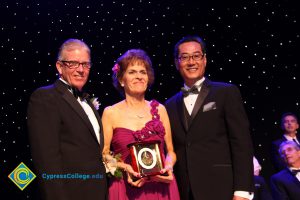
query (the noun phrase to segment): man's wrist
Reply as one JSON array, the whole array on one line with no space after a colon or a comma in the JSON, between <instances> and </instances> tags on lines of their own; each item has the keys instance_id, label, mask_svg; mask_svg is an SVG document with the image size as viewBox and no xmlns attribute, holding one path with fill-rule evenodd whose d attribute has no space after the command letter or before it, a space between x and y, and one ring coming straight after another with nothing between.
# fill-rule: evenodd
<instances>
[{"instance_id":1,"label":"man's wrist","mask_svg":"<svg viewBox=\"0 0 300 200\"><path fill-rule=\"evenodd\" d=\"M241 191L234 191L234 196L237 196L249 199L250 200L252 200L254 196L254 193L253 192Z\"/></svg>"}]
</instances>

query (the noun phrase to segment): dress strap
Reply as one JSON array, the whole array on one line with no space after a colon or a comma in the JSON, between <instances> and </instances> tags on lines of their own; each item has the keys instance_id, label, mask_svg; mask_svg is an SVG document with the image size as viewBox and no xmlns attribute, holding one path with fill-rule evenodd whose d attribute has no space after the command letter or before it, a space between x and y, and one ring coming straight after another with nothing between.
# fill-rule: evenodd
<instances>
[{"instance_id":1,"label":"dress strap","mask_svg":"<svg viewBox=\"0 0 300 200\"><path fill-rule=\"evenodd\" d=\"M158 113L158 108L157 108L159 105L158 101L154 100L151 100L150 104L151 108L151 112L150 110L152 117L152 119L160 119L160 117Z\"/></svg>"}]
</instances>

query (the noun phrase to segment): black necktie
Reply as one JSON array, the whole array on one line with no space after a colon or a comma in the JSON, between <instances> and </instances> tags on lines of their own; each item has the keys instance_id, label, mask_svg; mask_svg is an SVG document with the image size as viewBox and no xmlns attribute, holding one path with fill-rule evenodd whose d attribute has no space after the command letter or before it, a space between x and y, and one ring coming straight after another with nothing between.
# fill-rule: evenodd
<instances>
[{"instance_id":1,"label":"black necktie","mask_svg":"<svg viewBox=\"0 0 300 200\"><path fill-rule=\"evenodd\" d=\"M298 146L299 144L295 138L292 139Z\"/></svg>"},{"instance_id":2,"label":"black necktie","mask_svg":"<svg viewBox=\"0 0 300 200\"><path fill-rule=\"evenodd\" d=\"M81 101L82 101L88 98L89 96L90 95L86 93L77 89L77 88L69 86L69 88L72 92L75 98L77 99L79 97Z\"/></svg>"},{"instance_id":3,"label":"black necktie","mask_svg":"<svg viewBox=\"0 0 300 200\"><path fill-rule=\"evenodd\" d=\"M184 87L181 88L181 90L183 94L184 97L186 97L190 94L199 94L199 90L198 90L197 86L193 85L195 86L193 86L189 89L187 89Z\"/></svg>"},{"instance_id":4,"label":"black necktie","mask_svg":"<svg viewBox=\"0 0 300 200\"><path fill-rule=\"evenodd\" d=\"M300 169L295 170L297 169L292 169L291 172L295 175L297 175L298 172L300 172Z\"/></svg>"}]
</instances>

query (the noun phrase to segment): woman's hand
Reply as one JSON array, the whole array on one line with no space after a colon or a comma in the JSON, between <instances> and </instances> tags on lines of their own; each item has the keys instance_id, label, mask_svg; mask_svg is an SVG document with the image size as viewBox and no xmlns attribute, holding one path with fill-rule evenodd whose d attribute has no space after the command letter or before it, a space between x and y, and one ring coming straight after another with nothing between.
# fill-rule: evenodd
<instances>
[{"instance_id":1,"label":"woman's hand","mask_svg":"<svg viewBox=\"0 0 300 200\"><path fill-rule=\"evenodd\" d=\"M131 177L135 177L140 178L141 177L139 173L133 170L132 166L128 164L124 163L122 164L123 166L123 168L126 173L127 171L127 175Z\"/></svg>"},{"instance_id":2,"label":"woman's hand","mask_svg":"<svg viewBox=\"0 0 300 200\"><path fill-rule=\"evenodd\" d=\"M124 171L126 171L127 175L127 181L131 186L138 187L142 187L146 181L145 178L141 178L141 175L133 170L132 166L128 164L124 163L123 162Z\"/></svg>"},{"instance_id":3,"label":"woman's hand","mask_svg":"<svg viewBox=\"0 0 300 200\"><path fill-rule=\"evenodd\" d=\"M169 163L165 165L165 169L164 167L160 172L162 174L164 174L169 171L173 172L173 168L172 164Z\"/></svg>"},{"instance_id":4,"label":"woman's hand","mask_svg":"<svg viewBox=\"0 0 300 200\"><path fill-rule=\"evenodd\" d=\"M145 184L146 180L145 178L140 178L136 180L133 180L131 176L129 174L127 177L127 182L132 186L137 187L141 187Z\"/></svg>"},{"instance_id":5,"label":"woman's hand","mask_svg":"<svg viewBox=\"0 0 300 200\"><path fill-rule=\"evenodd\" d=\"M167 175L161 175L151 176L150 179L152 181L158 182L169 183L174 179L173 175L172 170L164 168L165 169L161 170L161 174L164 174L166 171Z\"/></svg>"}]
</instances>

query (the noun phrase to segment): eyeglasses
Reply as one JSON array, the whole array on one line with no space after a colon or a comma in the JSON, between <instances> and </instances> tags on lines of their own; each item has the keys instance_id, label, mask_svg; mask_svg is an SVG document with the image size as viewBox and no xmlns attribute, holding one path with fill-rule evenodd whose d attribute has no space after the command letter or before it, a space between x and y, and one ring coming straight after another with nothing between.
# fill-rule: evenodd
<instances>
[{"instance_id":1,"label":"eyeglasses","mask_svg":"<svg viewBox=\"0 0 300 200\"><path fill-rule=\"evenodd\" d=\"M186 62L190 60L191 57L194 61L198 61L201 60L204 56L206 54L196 53L191 55L187 54L183 54L177 58L182 62Z\"/></svg>"},{"instance_id":2,"label":"eyeglasses","mask_svg":"<svg viewBox=\"0 0 300 200\"><path fill-rule=\"evenodd\" d=\"M70 69L75 69L79 67L81 64L82 66L82 67L86 69L90 69L92 65L92 63L90 62L81 62L83 63L75 61L70 61L60 60L61 64L62 63Z\"/></svg>"}]
</instances>

